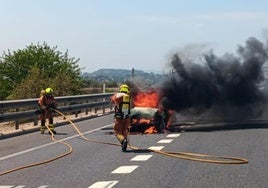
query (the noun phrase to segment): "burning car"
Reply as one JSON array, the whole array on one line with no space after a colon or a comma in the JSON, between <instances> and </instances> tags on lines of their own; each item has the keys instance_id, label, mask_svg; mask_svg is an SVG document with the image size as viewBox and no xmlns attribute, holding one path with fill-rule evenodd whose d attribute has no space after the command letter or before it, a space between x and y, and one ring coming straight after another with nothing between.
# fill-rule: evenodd
<instances>
[{"instance_id":1,"label":"burning car","mask_svg":"<svg viewBox=\"0 0 268 188\"><path fill-rule=\"evenodd\" d=\"M158 108L142 107L134 107L131 111L131 124L130 131L134 132L151 133L160 133L166 128L167 124L167 115L159 110Z\"/></svg>"},{"instance_id":2,"label":"burning car","mask_svg":"<svg viewBox=\"0 0 268 188\"><path fill-rule=\"evenodd\" d=\"M152 91L142 92L137 93L133 98L133 104L134 108L131 109L131 124L130 131L135 132L141 132L147 134L157 133L161 133L167 126L169 121L169 113L168 113L159 106L159 96L157 92L153 90Z\"/></svg>"}]
</instances>

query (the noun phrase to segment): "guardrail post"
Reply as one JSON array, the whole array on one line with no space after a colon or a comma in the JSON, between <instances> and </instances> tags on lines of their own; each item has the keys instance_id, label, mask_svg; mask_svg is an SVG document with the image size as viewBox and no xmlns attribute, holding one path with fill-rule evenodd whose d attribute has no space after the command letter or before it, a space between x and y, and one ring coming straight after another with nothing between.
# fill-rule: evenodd
<instances>
[{"instance_id":1,"label":"guardrail post","mask_svg":"<svg viewBox=\"0 0 268 188\"><path fill-rule=\"evenodd\" d=\"M95 110L95 114L98 112L99 108L97 106L93 109ZM95 102L99 101L100 100L96 99Z\"/></svg>"},{"instance_id":2,"label":"guardrail post","mask_svg":"<svg viewBox=\"0 0 268 188\"><path fill-rule=\"evenodd\" d=\"M105 114L105 105L103 105L103 114Z\"/></svg>"},{"instance_id":3,"label":"guardrail post","mask_svg":"<svg viewBox=\"0 0 268 188\"><path fill-rule=\"evenodd\" d=\"M19 129L19 121L17 121L19 120L15 121L15 130ZM18 112L19 112L19 109L17 107L15 111Z\"/></svg>"},{"instance_id":4,"label":"guardrail post","mask_svg":"<svg viewBox=\"0 0 268 188\"><path fill-rule=\"evenodd\" d=\"M37 126L38 124L38 118L34 118L34 126Z\"/></svg>"},{"instance_id":5,"label":"guardrail post","mask_svg":"<svg viewBox=\"0 0 268 188\"><path fill-rule=\"evenodd\" d=\"M85 111L85 115L88 115L88 109L86 107ZM88 103L88 100L86 100L85 103Z\"/></svg>"},{"instance_id":6,"label":"guardrail post","mask_svg":"<svg viewBox=\"0 0 268 188\"><path fill-rule=\"evenodd\" d=\"M64 120L67 118L65 116L61 116L63 117L63 121ZM62 104L65 106L68 104L64 103Z\"/></svg>"}]
</instances>

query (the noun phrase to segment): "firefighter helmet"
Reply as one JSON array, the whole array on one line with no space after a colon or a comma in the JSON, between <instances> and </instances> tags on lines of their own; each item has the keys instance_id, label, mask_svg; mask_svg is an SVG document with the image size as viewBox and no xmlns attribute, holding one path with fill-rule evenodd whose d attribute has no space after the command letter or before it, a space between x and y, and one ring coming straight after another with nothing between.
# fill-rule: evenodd
<instances>
[{"instance_id":1,"label":"firefighter helmet","mask_svg":"<svg viewBox=\"0 0 268 188\"><path fill-rule=\"evenodd\" d=\"M120 92L125 93L129 93L129 89L128 85L124 84L120 86L119 91Z\"/></svg>"},{"instance_id":2,"label":"firefighter helmet","mask_svg":"<svg viewBox=\"0 0 268 188\"><path fill-rule=\"evenodd\" d=\"M51 95L53 93L53 89L51 88L46 88L45 92L47 93L45 94Z\"/></svg>"}]
</instances>

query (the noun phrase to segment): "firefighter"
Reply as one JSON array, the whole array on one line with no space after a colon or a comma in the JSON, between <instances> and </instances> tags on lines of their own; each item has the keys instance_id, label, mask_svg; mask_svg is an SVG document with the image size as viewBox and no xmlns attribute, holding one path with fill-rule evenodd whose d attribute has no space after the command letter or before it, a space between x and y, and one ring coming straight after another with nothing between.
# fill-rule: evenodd
<instances>
[{"instance_id":1,"label":"firefighter","mask_svg":"<svg viewBox=\"0 0 268 188\"><path fill-rule=\"evenodd\" d=\"M128 133L128 129L130 126L130 117L131 99L129 93L129 89L128 85L124 84L120 86L119 91L119 92L114 94L111 98L111 102L116 105L115 106L114 125L114 130L116 138L118 139L121 144L122 150L124 152L126 151L128 143L127 137Z\"/></svg>"},{"instance_id":2,"label":"firefighter","mask_svg":"<svg viewBox=\"0 0 268 188\"><path fill-rule=\"evenodd\" d=\"M56 134L56 131L54 130L53 117L53 109L56 109L57 105L53 95L53 89L51 88L46 88L44 93L42 95L42 90L41 92L40 99L39 97L38 104L41 112L40 114L41 126L40 128L41 134L45 134L44 133L46 129L45 122L46 124L46 119L50 120L49 121L49 125L48 126L51 131L55 134Z\"/></svg>"}]
</instances>

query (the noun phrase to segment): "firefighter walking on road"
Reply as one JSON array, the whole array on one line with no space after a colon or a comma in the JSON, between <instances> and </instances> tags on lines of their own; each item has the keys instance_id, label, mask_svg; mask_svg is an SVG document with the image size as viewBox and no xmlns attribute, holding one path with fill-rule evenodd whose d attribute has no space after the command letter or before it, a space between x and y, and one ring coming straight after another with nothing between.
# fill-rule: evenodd
<instances>
[{"instance_id":1,"label":"firefighter walking on road","mask_svg":"<svg viewBox=\"0 0 268 188\"><path fill-rule=\"evenodd\" d=\"M114 94L111 98L111 102L116 105L115 106L114 125L114 130L116 138L118 139L121 144L122 148L122 151L125 152L127 148L128 142L127 137L128 133L128 129L130 126L130 117L131 99L129 93L129 89L128 85L124 84L120 86L119 91L119 92Z\"/></svg>"},{"instance_id":2,"label":"firefighter walking on road","mask_svg":"<svg viewBox=\"0 0 268 188\"><path fill-rule=\"evenodd\" d=\"M53 95L53 89L51 88L46 88L46 89L44 92L42 89L40 97L38 101L38 105L40 109L41 113L40 114L41 126L40 128L41 134L45 134L44 133L46 129L45 123L47 118L49 120L49 124L48 126L51 131L55 134L56 134L56 131L54 130L53 117L53 109L56 109L57 105Z\"/></svg>"}]
</instances>

